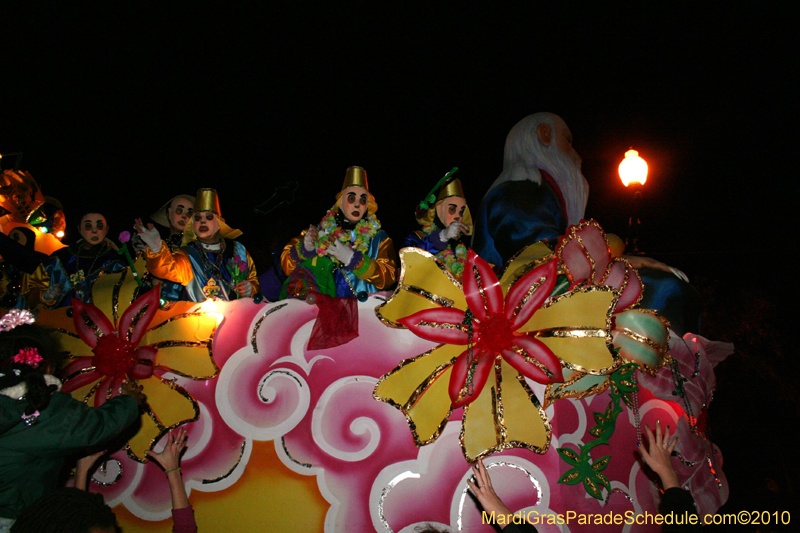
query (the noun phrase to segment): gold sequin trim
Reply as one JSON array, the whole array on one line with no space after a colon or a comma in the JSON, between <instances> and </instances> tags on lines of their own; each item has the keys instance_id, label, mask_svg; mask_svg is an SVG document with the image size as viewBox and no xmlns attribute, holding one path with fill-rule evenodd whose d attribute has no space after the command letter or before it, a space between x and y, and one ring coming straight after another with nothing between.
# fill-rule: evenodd
<instances>
[{"instance_id":1,"label":"gold sequin trim","mask_svg":"<svg viewBox=\"0 0 800 533\"><path fill-rule=\"evenodd\" d=\"M416 430L416 425L409 413L410 408L414 405L426 388L430 386L441 373L457 361L458 356L453 357L450 361L436 368L430 377L427 379L415 390L404 404L399 404L390 398L385 398L379 395L377 391L383 381L402 369L409 364L429 355L435 350L445 345L441 344L430 350L411 358L404 360L396 367L391 371L380 378L373 389L373 398L393 406L400 410L406 418L416 446L423 446L433 442L438 438L445 427L449 419L453 409L451 405L446 415L440 423L436 430L429 439L421 440ZM436 377L432 377L435 373Z\"/></svg>"},{"instance_id":2,"label":"gold sequin trim","mask_svg":"<svg viewBox=\"0 0 800 533\"><path fill-rule=\"evenodd\" d=\"M435 294L418 287L410 285L403 285L402 289L413 294L420 296L431 302L447 308L452 308L454 304L454 301L445 297Z\"/></svg>"},{"instance_id":3,"label":"gold sequin trim","mask_svg":"<svg viewBox=\"0 0 800 533\"><path fill-rule=\"evenodd\" d=\"M127 455L133 460L142 463L148 462L146 451L152 451L156 443L168 432L184 424L198 420L200 413L199 406L192 396L182 387L173 381L156 376L152 376L158 378L161 382L189 400L192 406L194 413L192 417L178 422L168 427L164 426L148 402L142 407L143 414L151 418L155 425L159 430L158 434L151 440L142 458L137 457L135 453L131 450L129 443L126 443L125 448Z\"/></svg>"},{"instance_id":4,"label":"gold sequin trim","mask_svg":"<svg viewBox=\"0 0 800 533\"><path fill-rule=\"evenodd\" d=\"M204 484L211 484L216 483L225 479L231 475L240 463L243 457L246 447L247 441L243 440L239 451L239 455L234 465L230 468L228 472L216 478L212 479L203 479L201 483Z\"/></svg>"},{"instance_id":5,"label":"gold sequin trim","mask_svg":"<svg viewBox=\"0 0 800 533\"><path fill-rule=\"evenodd\" d=\"M251 337L251 345L254 353L258 353L257 340L257 334L262 323L269 315L277 311L286 307L289 303L283 303L269 309L259 318L254 327Z\"/></svg>"}]
</instances>

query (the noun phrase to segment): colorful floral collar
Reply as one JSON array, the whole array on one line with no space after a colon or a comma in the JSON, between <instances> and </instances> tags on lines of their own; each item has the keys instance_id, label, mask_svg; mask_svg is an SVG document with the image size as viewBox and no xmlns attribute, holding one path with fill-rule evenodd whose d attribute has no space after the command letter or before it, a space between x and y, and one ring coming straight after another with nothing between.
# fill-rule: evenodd
<instances>
[{"instance_id":1,"label":"colorful floral collar","mask_svg":"<svg viewBox=\"0 0 800 533\"><path fill-rule=\"evenodd\" d=\"M448 246L443 250L435 254L437 258L444 262L450 273L459 281L461 281L468 254L468 249L462 242L455 247L455 251ZM440 229L433 224L423 225L423 233L428 236L436 229Z\"/></svg>"},{"instance_id":2,"label":"colorful floral collar","mask_svg":"<svg viewBox=\"0 0 800 533\"><path fill-rule=\"evenodd\" d=\"M374 214L370 214L358 222L353 230L349 231L342 229L336 221L336 213L334 209L330 209L321 221L319 238L317 244L317 254L321 256L324 255L328 247L332 244L334 240L338 240L346 244L355 250L366 253L372 239L381 228L381 224Z\"/></svg>"}]
</instances>

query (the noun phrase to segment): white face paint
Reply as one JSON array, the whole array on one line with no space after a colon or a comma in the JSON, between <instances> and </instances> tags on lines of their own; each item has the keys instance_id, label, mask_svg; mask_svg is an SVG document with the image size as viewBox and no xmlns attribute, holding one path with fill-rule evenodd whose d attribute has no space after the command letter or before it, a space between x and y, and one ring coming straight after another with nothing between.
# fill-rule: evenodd
<instances>
[{"instance_id":1,"label":"white face paint","mask_svg":"<svg viewBox=\"0 0 800 533\"><path fill-rule=\"evenodd\" d=\"M82 218L79 225L79 231L81 236L85 242L90 245L94 245L102 243L106 238L108 231L108 226L104 216L97 213L89 213Z\"/></svg>"},{"instance_id":2,"label":"white face paint","mask_svg":"<svg viewBox=\"0 0 800 533\"><path fill-rule=\"evenodd\" d=\"M195 233L200 241L209 244L217 243L219 239L218 235L220 226L219 223L219 217L214 213L207 211L193 214L193 228Z\"/></svg>"},{"instance_id":3,"label":"white face paint","mask_svg":"<svg viewBox=\"0 0 800 533\"><path fill-rule=\"evenodd\" d=\"M466 207L466 199L459 197L453 196L444 199L441 203L436 206L437 215L445 227L449 227L453 222L462 222Z\"/></svg>"},{"instance_id":4,"label":"white face paint","mask_svg":"<svg viewBox=\"0 0 800 533\"><path fill-rule=\"evenodd\" d=\"M168 209L168 216L171 233L183 233L189 220L192 216L193 212L193 204L186 198L179 198L174 199Z\"/></svg>"},{"instance_id":5,"label":"white face paint","mask_svg":"<svg viewBox=\"0 0 800 533\"><path fill-rule=\"evenodd\" d=\"M362 187L356 186L352 186L345 189L342 193L340 204L340 208L349 222L356 223L362 219L366 213L368 208L368 191Z\"/></svg>"}]
</instances>

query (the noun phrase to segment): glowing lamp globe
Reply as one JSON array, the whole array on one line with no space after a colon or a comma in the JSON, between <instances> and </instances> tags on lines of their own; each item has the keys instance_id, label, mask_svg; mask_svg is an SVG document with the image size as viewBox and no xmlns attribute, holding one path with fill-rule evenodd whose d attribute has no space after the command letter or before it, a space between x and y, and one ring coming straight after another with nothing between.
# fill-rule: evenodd
<instances>
[{"instance_id":1,"label":"glowing lamp globe","mask_svg":"<svg viewBox=\"0 0 800 533\"><path fill-rule=\"evenodd\" d=\"M632 183L638 183L643 185L646 181L648 169L646 162L639 156L637 151L632 149L625 152L625 157L619 167L619 173L623 184L627 187Z\"/></svg>"}]
</instances>

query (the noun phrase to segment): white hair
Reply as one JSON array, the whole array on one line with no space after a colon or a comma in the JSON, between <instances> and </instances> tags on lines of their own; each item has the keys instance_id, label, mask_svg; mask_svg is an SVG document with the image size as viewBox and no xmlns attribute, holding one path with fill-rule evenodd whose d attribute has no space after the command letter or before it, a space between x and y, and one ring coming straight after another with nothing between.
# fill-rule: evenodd
<instances>
[{"instance_id":1,"label":"white hair","mask_svg":"<svg viewBox=\"0 0 800 533\"><path fill-rule=\"evenodd\" d=\"M530 180L540 185L542 180L540 169L544 170L553 177L561 190L567 209L566 218L568 224L577 224L583 218L588 196L588 183L582 174L580 168L580 158L566 154L559 149L555 139L566 126L562 118L552 113L540 112L521 119L510 131L505 142L503 171L490 187L489 191L505 182ZM553 140L545 146L539 139L538 126L546 123L551 129Z\"/></svg>"}]
</instances>

